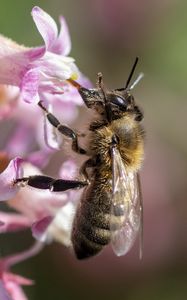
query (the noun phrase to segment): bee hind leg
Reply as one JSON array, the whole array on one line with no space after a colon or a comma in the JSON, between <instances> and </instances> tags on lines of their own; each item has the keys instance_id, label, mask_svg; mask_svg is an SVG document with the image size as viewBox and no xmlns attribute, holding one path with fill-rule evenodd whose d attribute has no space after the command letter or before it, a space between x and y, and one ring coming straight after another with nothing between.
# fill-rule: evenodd
<instances>
[{"instance_id":1,"label":"bee hind leg","mask_svg":"<svg viewBox=\"0 0 187 300\"><path fill-rule=\"evenodd\" d=\"M38 104L41 109L45 112L47 118L51 125L55 127L59 132L67 137L71 138L72 140L72 150L80 154L86 154L86 150L85 150L79 146L78 141L78 134L73 131L72 129L65 125L61 124L59 120L43 106L42 102L40 101Z\"/></svg>"},{"instance_id":2,"label":"bee hind leg","mask_svg":"<svg viewBox=\"0 0 187 300\"><path fill-rule=\"evenodd\" d=\"M71 189L79 189L85 187L88 183L85 181L68 180L60 179L55 179L51 177L40 175L34 175L36 176L31 176L27 177L19 178L14 181L14 185L23 186L27 186L27 185L35 188L45 190L49 190L53 192L62 192Z\"/></svg>"}]
</instances>

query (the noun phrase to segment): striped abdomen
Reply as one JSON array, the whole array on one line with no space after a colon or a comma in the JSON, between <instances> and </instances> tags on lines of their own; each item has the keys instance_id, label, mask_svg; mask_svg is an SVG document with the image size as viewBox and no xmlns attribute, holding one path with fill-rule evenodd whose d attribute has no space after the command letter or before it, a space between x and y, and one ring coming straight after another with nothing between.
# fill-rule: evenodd
<instances>
[{"instance_id":1,"label":"striped abdomen","mask_svg":"<svg viewBox=\"0 0 187 300\"><path fill-rule=\"evenodd\" d=\"M100 183L99 178L93 182L84 192L76 213L74 220L73 228L72 233L72 241L74 250L76 255L78 259L82 259L87 258L96 254L102 250L103 246L107 245L110 241L110 221L111 199L111 188L108 186Z\"/></svg>"},{"instance_id":2,"label":"striped abdomen","mask_svg":"<svg viewBox=\"0 0 187 300\"><path fill-rule=\"evenodd\" d=\"M74 220L72 234L72 242L75 254L78 259L83 259L95 255L102 250L103 247L109 243L111 238L110 227L111 217L112 217L112 221L118 228L122 221L121 213L115 214L116 216L111 216L111 205L112 197L111 187L106 184L99 184L99 177L84 191L83 195L78 207Z\"/></svg>"}]
</instances>

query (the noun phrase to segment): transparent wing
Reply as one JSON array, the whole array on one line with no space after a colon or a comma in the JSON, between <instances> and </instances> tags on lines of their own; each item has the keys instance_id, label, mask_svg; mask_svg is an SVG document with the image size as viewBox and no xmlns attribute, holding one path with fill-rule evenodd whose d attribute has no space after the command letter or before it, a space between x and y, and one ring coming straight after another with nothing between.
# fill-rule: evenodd
<instances>
[{"instance_id":1,"label":"transparent wing","mask_svg":"<svg viewBox=\"0 0 187 300\"><path fill-rule=\"evenodd\" d=\"M113 172L112 185L112 196L111 215L110 219L111 241L112 247L117 256L125 255L129 251L133 245L139 231L140 231L140 257L142 253L142 199L140 187L140 181L138 176L136 173L128 171L123 162L120 153L115 147L112 151Z\"/></svg>"}]
</instances>

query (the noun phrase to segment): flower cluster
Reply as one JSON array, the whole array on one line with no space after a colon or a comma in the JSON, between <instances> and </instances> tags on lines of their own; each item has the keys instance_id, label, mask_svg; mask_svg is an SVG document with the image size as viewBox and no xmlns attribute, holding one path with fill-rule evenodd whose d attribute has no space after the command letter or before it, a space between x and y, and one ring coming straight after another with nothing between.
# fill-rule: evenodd
<instances>
[{"instance_id":1,"label":"flower cluster","mask_svg":"<svg viewBox=\"0 0 187 300\"><path fill-rule=\"evenodd\" d=\"M59 117L66 123L71 123L77 117L78 106L82 105L82 100L76 89L68 83L70 79L77 79L83 86L87 87L91 85L88 79L81 74L73 58L68 56L71 48L71 43L67 25L64 18L60 16L60 32L58 33L57 25L51 17L39 7L33 7L32 16L36 26L44 41L44 46L29 48L17 44L4 36L0 36L0 120L4 122L11 121L14 126L7 136L6 142L2 147L0 153L0 199L16 211L14 212L0 212L0 232L3 233L20 231L26 228L31 228L32 235L36 242L33 247L25 252L2 258L0 262L0 300L25 300L26 298L20 286L32 284L32 281L11 273L9 269L13 265L34 255L41 250L43 243L56 239L69 247L70 243L70 232L74 208L80 193L69 192L58 194L47 191L31 190L27 187L21 188L13 184L16 179L24 176L42 174L42 169L47 165L52 154L59 149L59 142L54 135L53 127L43 120L43 113L37 104L41 99L47 108ZM59 176L69 179L76 177L76 164L70 159L59 168Z\"/></svg>"}]
</instances>

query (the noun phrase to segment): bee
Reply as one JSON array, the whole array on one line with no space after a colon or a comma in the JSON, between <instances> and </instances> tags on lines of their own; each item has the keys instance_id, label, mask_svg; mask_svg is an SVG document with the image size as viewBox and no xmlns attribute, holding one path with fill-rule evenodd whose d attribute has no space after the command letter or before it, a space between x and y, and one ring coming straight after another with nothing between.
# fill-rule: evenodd
<instances>
[{"instance_id":1,"label":"bee","mask_svg":"<svg viewBox=\"0 0 187 300\"><path fill-rule=\"evenodd\" d=\"M72 139L72 149L76 152L82 155L87 155L88 159L84 162L80 169L80 173L84 180L73 180L55 179L47 176L39 175L16 179L16 183L24 183L30 186L41 189L48 189L55 192L61 192L70 189L76 189L85 188L77 207L73 223L71 235L71 240L75 255L79 259L84 259L95 255L101 251L103 247L111 243L113 250L117 256L125 255L131 248L139 232L140 235L140 256L142 251L142 238L143 216L142 196L141 192L139 171L144 157L144 139L145 133L142 124L143 114L135 102L134 98L131 91L143 76L140 74L133 84L129 86L131 80L138 61L137 57L127 80L125 87L112 90L106 88L103 82L103 78L101 73L98 74L96 88L87 89L83 87L76 81L69 79L69 83L73 85L79 92L87 108L94 110L96 113L96 119L91 122L89 126L89 137L87 149L80 147L78 139L78 134L66 125L61 124L57 118L45 108L42 102L37 103L44 110L47 120L62 134Z\"/></svg>"}]
</instances>

